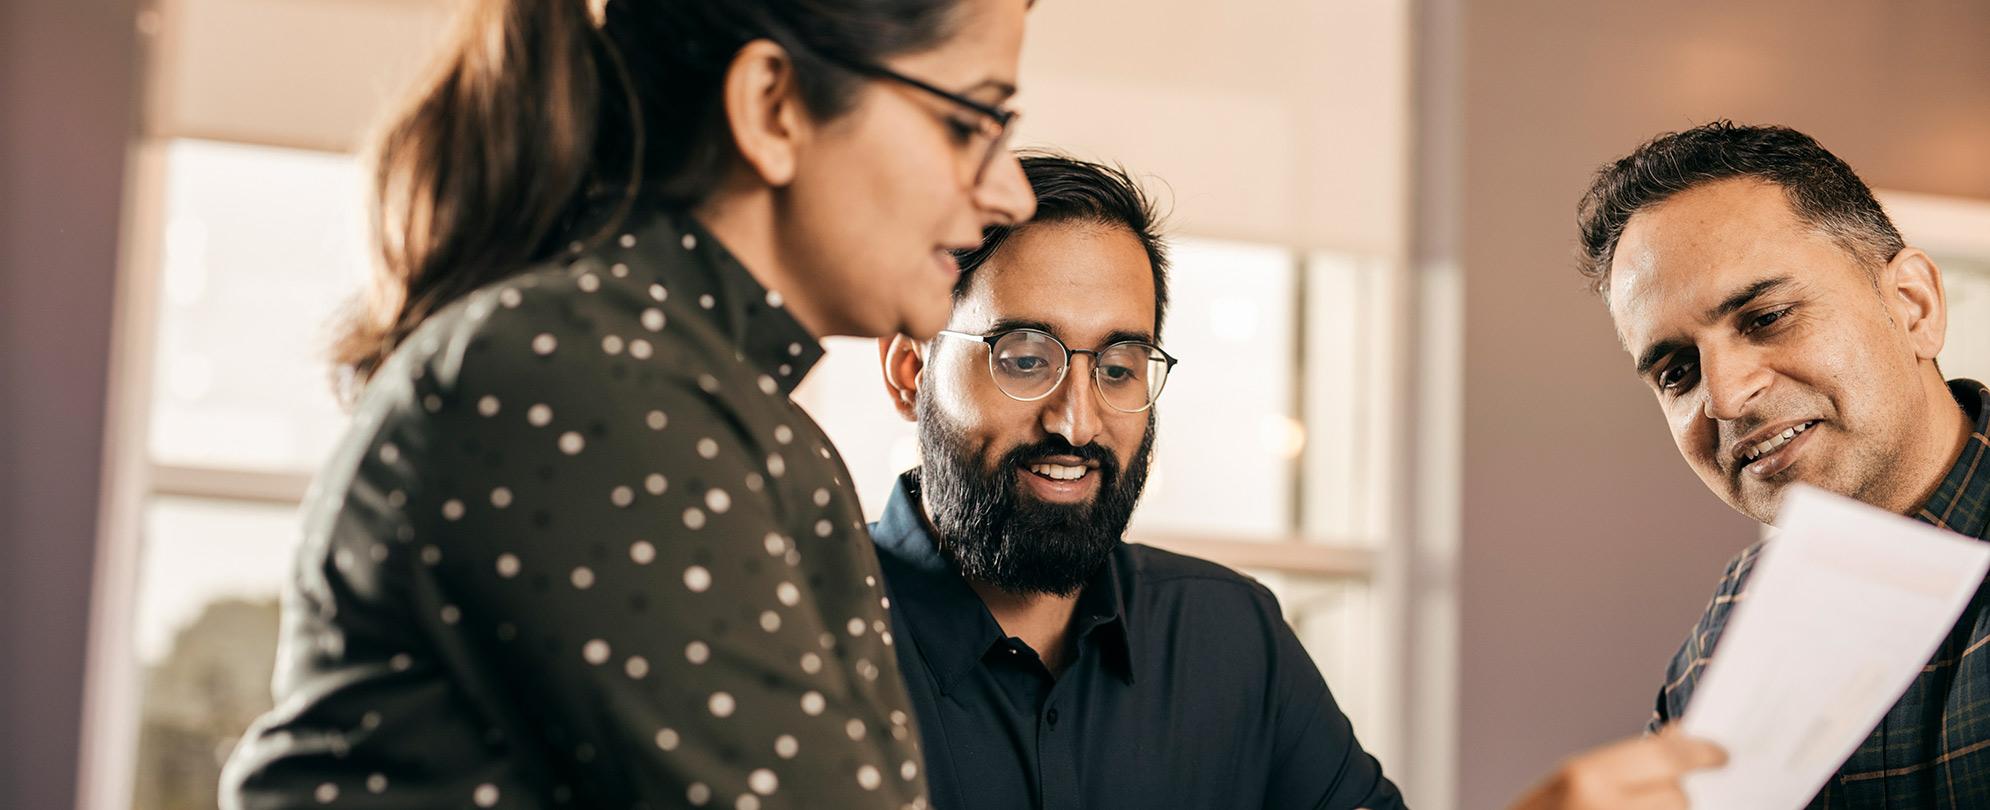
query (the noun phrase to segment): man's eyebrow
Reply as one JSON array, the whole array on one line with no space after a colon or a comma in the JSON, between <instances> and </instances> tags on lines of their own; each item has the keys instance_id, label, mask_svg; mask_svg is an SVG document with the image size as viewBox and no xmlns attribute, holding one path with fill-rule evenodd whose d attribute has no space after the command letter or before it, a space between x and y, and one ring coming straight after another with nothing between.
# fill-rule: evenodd
<instances>
[{"instance_id":1,"label":"man's eyebrow","mask_svg":"<svg viewBox=\"0 0 1990 810\"><path fill-rule=\"evenodd\" d=\"M1130 330L1118 330L1109 334L1106 339L1106 345L1124 342L1138 342L1150 344L1155 344L1155 339L1153 335L1146 332Z\"/></svg>"},{"instance_id":2,"label":"man's eyebrow","mask_svg":"<svg viewBox=\"0 0 1990 810\"><path fill-rule=\"evenodd\" d=\"M1746 306L1761 296L1794 283L1793 277L1785 275L1760 280L1731 295L1703 315L1703 321L1710 323L1722 319Z\"/></svg>"},{"instance_id":3,"label":"man's eyebrow","mask_svg":"<svg viewBox=\"0 0 1990 810\"><path fill-rule=\"evenodd\" d=\"M1796 279L1785 275L1759 280L1732 294L1704 313L1701 320L1710 323L1720 320L1747 306L1762 296L1794 284ZM1636 366L1636 374L1641 378L1666 357L1675 352L1687 347L1686 341L1666 340L1657 343L1647 349L1639 356Z\"/></svg>"},{"instance_id":4,"label":"man's eyebrow","mask_svg":"<svg viewBox=\"0 0 1990 810\"><path fill-rule=\"evenodd\" d=\"M1647 375L1651 369L1668 356L1687 347L1687 342L1675 340L1666 340L1655 344L1639 356L1636 366L1636 374L1641 378Z\"/></svg>"},{"instance_id":5,"label":"man's eyebrow","mask_svg":"<svg viewBox=\"0 0 1990 810\"><path fill-rule=\"evenodd\" d=\"M1056 335L1055 330L1048 322L1037 320L1021 318L1001 318L994 321L983 333L989 335L1019 329L1033 329Z\"/></svg>"},{"instance_id":6,"label":"man's eyebrow","mask_svg":"<svg viewBox=\"0 0 1990 810\"><path fill-rule=\"evenodd\" d=\"M1051 334L1061 341L1067 340L1053 325L1045 321L1022 318L1004 318L995 320L983 333L989 335L1019 329L1032 329ZM1100 347L1122 342L1131 342L1154 343L1154 338L1151 333L1133 330L1116 330L1109 333Z\"/></svg>"}]
</instances>

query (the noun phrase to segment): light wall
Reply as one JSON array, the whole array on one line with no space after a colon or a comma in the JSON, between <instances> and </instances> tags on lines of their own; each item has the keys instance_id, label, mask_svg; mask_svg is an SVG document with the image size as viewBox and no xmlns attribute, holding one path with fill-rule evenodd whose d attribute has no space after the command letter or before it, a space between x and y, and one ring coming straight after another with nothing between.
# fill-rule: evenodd
<instances>
[{"instance_id":1,"label":"light wall","mask_svg":"<svg viewBox=\"0 0 1990 810\"><path fill-rule=\"evenodd\" d=\"M1023 62L1021 138L1116 162L1158 180L1179 232L1394 258L1402 256L1407 241L1411 19L1409 0L1111 0L1046 0L1032 6Z\"/></svg>"},{"instance_id":2,"label":"light wall","mask_svg":"<svg viewBox=\"0 0 1990 810\"><path fill-rule=\"evenodd\" d=\"M1702 610L1727 558L1754 540L1758 529L1710 495L1680 460L1647 390L1633 378L1604 311L1584 290L1574 268L1574 207L1591 171L1653 135L1720 118L1789 125L1813 134L1879 188L1990 199L1990 5L1963 2L1831 0L1688 1L1657 3L1474 0L1463 4L1460 246L1466 285L1459 807L1496 808L1575 749L1637 732L1648 717L1667 662Z\"/></svg>"}]
</instances>

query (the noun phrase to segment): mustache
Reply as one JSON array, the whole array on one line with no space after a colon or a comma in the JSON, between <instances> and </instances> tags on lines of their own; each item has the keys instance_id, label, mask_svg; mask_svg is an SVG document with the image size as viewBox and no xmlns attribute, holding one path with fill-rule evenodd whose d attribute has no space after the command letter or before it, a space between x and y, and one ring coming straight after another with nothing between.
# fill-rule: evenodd
<instances>
[{"instance_id":1,"label":"mustache","mask_svg":"<svg viewBox=\"0 0 1990 810\"><path fill-rule=\"evenodd\" d=\"M1075 446L1061 436L1053 435L1041 440L1013 448L1002 456L998 469L1012 467L1022 467L1032 460L1054 456L1074 457L1097 464L1102 483L1109 484L1117 478L1120 471L1120 465L1114 454L1094 442L1083 446Z\"/></svg>"},{"instance_id":2,"label":"mustache","mask_svg":"<svg viewBox=\"0 0 1990 810\"><path fill-rule=\"evenodd\" d=\"M1826 419L1824 408L1782 407L1773 414L1750 413L1732 421L1719 423L1718 438L1722 447L1731 447L1743 438L1751 435L1766 426L1795 419L1816 420Z\"/></svg>"}]
</instances>

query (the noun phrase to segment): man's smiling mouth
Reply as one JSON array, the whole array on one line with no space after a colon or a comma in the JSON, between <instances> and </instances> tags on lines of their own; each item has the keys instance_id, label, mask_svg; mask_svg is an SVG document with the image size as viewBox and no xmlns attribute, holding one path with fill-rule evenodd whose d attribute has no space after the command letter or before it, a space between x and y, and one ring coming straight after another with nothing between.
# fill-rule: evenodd
<instances>
[{"instance_id":1,"label":"man's smiling mouth","mask_svg":"<svg viewBox=\"0 0 1990 810\"><path fill-rule=\"evenodd\" d=\"M1036 463L1028 466L1030 472L1046 478L1063 481L1076 480L1082 478L1089 472L1089 468L1082 466L1072 466L1044 463Z\"/></svg>"},{"instance_id":2,"label":"man's smiling mouth","mask_svg":"<svg viewBox=\"0 0 1990 810\"><path fill-rule=\"evenodd\" d=\"M1754 445L1741 453L1743 464L1751 463L1781 448L1809 429L1817 424L1819 420L1811 420L1786 430Z\"/></svg>"}]
</instances>

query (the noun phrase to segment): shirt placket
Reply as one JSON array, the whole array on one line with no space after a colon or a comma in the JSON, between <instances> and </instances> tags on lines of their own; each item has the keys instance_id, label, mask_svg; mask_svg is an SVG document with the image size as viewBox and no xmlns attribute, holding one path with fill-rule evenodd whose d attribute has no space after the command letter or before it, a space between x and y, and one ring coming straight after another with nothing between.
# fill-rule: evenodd
<instances>
[{"instance_id":1,"label":"shirt placket","mask_svg":"<svg viewBox=\"0 0 1990 810\"><path fill-rule=\"evenodd\" d=\"M1075 724L1077 707L1068 694L1073 690L1066 685L1073 679L1069 677L1053 683L1037 714L1037 739L1039 774L1041 789L1040 806L1045 810L1080 810L1083 804L1077 764Z\"/></svg>"}]
</instances>

